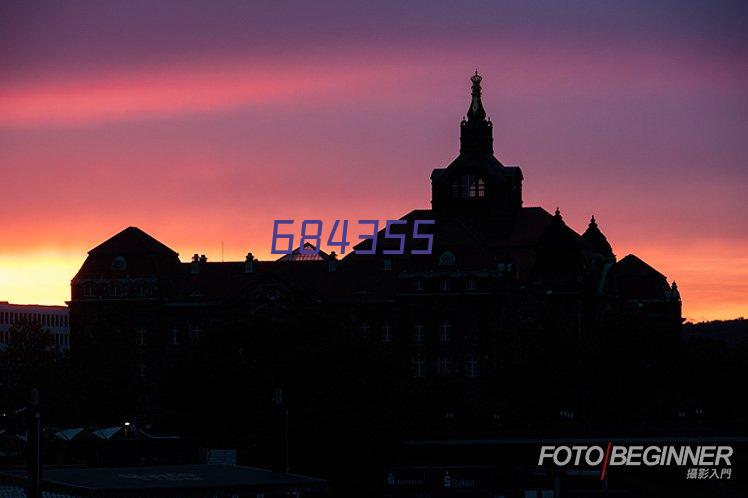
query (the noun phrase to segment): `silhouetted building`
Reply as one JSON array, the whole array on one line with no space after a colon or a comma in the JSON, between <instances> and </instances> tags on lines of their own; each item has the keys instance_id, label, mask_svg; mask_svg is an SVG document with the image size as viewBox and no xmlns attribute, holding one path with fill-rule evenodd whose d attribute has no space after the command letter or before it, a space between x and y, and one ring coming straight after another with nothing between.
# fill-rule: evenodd
<instances>
[{"instance_id":1,"label":"silhouetted building","mask_svg":"<svg viewBox=\"0 0 748 498\"><path fill-rule=\"evenodd\" d=\"M409 363L411 376L435 381L459 379L468 383L504 376L533 367L527 356L544 347L562 355L574 350L579 341L599 343L605 339L606 324L621 317L635 317L638 325L664 337L674 337L681 324L680 298L675 284L632 254L618 261L594 217L582 236L568 226L557 208L554 215L539 207L522 206L522 171L517 166L505 166L494 156L492 130L481 100L481 76L473 75L471 103L466 117L460 124L460 153L447 167L432 170L432 208L408 212L403 220L433 220L433 249L430 255L410 255L411 248L423 249L425 242L407 235L405 255L383 255L382 250L397 247L398 242L378 234L378 254L369 256L353 253L338 261L334 254L304 255L297 251L276 261L256 261L250 252L242 262L209 262L205 256L195 255L190 262L181 262L177 253L134 226L127 228L92 250L72 282L70 304L73 341L77 335L126 337L136 350L133 374L150 384L157 384L169 362L170 352L200 340L217 327L243 316L263 316L278 320L303 309L323 309L337 318L341 332L366 336ZM490 406L493 401L486 401L485 410L499 410ZM365 241L357 249L370 247L371 241ZM558 402L575 405L577 400Z\"/></svg>"},{"instance_id":2,"label":"silhouetted building","mask_svg":"<svg viewBox=\"0 0 748 498\"><path fill-rule=\"evenodd\" d=\"M9 332L13 325L23 322L27 322L37 324L49 335L51 346L62 351L68 350L70 346L69 339L69 331L70 331L68 310L67 306L57 306L13 304L6 302L0 302L0 351L5 349L10 339Z\"/></svg>"}]
</instances>

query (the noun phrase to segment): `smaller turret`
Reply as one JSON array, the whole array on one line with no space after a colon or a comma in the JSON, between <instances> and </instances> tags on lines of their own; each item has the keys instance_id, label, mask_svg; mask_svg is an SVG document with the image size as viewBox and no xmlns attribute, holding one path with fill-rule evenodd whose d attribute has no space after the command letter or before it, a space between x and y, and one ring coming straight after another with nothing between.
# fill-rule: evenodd
<instances>
[{"instance_id":1,"label":"smaller turret","mask_svg":"<svg viewBox=\"0 0 748 498\"><path fill-rule=\"evenodd\" d=\"M612 248L604 234L600 231L593 214L587 229L582 236L582 238L592 245L596 249L606 258L610 258L615 259L615 256L612 250Z\"/></svg>"}]
</instances>

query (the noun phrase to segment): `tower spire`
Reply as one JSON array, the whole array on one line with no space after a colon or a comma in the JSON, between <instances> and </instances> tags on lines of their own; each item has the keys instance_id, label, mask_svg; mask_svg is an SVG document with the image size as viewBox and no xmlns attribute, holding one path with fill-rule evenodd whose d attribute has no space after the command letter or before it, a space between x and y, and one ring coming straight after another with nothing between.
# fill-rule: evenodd
<instances>
[{"instance_id":1,"label":"tower spire","mask_svg":"<svg viewBox=\"0 0 748 498\"><path fill-rule=\"evenodd\" d=\"M610 244L605 236L599 228L594 215L592 215L586 231L583 233L582 237L600 252L605 258L613 258L615 257Z\"/></svg>"},{"instance_id":2,"label":"tower spire","mask_svg":"<svg viewBox=\"0 0 748 498\"><path fill-rule=\"evenodd\" d=\"M481 99L481 85L482 77L476 70L470 79L472 83L471 92L471 103L465 118L461 123L461 153L484 153L493 154L493 148L492 125L490 121L486 119L486 114Z\"/></svg>"},{"instance_id":3,"label":"tower spire","mask_svg":"<svg viewBox=\"0 0 748 498\"><path fill-rule=\"evenodd\" d=\"M486 120L486 113L483 107L481 99L481 88L480 84L483 78L478 73L477 68L474 75L470 79L472 83L471 94L471 103L467 113L467 118L468 122L480 122Z\"/></svg>"}]
</instances>

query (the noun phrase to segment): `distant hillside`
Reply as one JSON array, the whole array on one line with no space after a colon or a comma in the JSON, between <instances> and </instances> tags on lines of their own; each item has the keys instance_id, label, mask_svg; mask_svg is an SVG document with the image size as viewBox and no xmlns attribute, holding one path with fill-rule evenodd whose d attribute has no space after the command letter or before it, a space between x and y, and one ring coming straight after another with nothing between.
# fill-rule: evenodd
<instances>
[{"instance_id":1,"label":"distant hillside","mask_svg":"<svg viewBox=\"0 0 748 498\"><path fill-rule=\"evenodd\" d=\"M748 339L748 320L741 317L733 320L718 320L705 322L691 323L686 323L683 327L683 339L687 341L702 339L709 339L723 342L727 345L733 347L738 345Z\"/></svg>"}]
</instances>

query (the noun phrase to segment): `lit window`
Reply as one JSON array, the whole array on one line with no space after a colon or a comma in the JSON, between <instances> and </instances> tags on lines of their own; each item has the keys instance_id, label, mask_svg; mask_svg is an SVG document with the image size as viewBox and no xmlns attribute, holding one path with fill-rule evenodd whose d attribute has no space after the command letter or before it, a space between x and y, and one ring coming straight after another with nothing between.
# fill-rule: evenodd
<instances>
[{"instance_id":1,"label":"lit window","mask_svg":"<svg viewBox=\"0 0 748 498\"><path fill-rule=\"evenodd\" d=\"M443 342L449 341L451 337L451 322L448 320L441 320L439 324L439 340Z\"/></svg>"},{"instance_id":2,"label":"lit window","mask_svg":"<svg viewBox=\"0 0 748 498\"><path fill-rule=\"evenodd\" d=\"M424 289L424 284L422 280L421 279L417 279L414 283L414 290L417 292L422 292Z\"/></svg>"},{"instance_id":3,"label":"lit window","mask_svg":"<svg viewBox=\"0 0 748 498\"><path fill-rule=\"evenodd\" d=\"M477 185L477 196L480 197L485 197L485 182L483 178L478 178Z\"/></svg>"},{"instance_id":4,"label":"lit window","mask_svg":"<svg viewBox=\"0 0 748 498\"><path fill-rule=\"evenodd\" d=\"M448 278L445 278L440 281L440 290L445 291L451 290L450 289L450 282Z\"/></svg>"},{"instance_id":5,"label":"lit window","mask_svg":"<svg viewBox=\"0 0 748 498\"><path fill-rule=\"evenodd\" d=\"M473 175L462 175L457 182L453 184L453 196L457 198L481 198L486 196L486 184L484 179Z\"/></svg>"}]
</instances>

